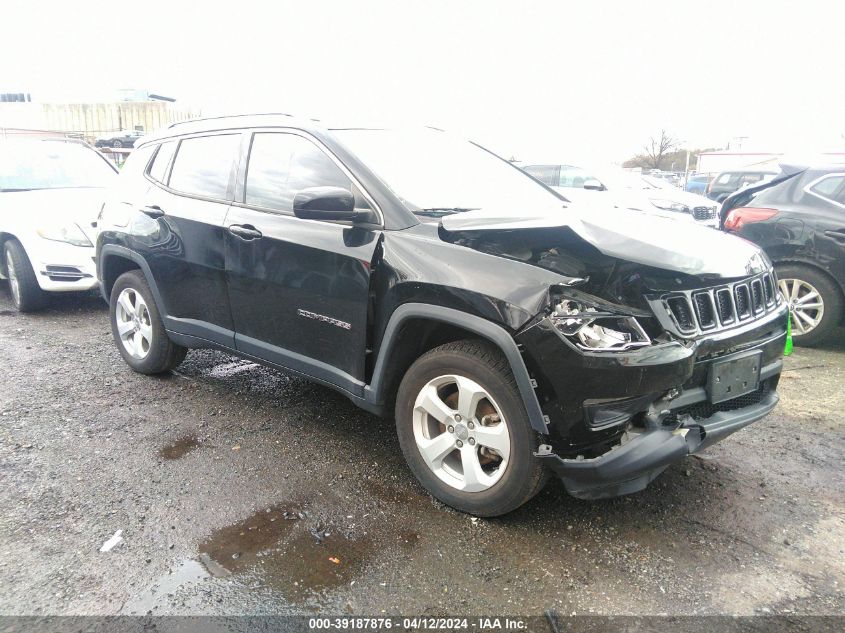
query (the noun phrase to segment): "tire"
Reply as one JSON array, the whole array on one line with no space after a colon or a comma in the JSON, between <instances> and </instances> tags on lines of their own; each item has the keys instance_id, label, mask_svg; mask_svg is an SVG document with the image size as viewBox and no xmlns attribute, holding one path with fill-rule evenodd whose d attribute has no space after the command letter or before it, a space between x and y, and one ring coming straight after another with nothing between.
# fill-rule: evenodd
<instances>
[{"instance_id":1,"label":"tire","mask_svg":"<svg viewBox=\"0 0 845 633\"><path fill-rule=\"evenodd\" d=\"M820 343L834 331L843 320L843 293L828 276L811 266L796 264L776 265L780 291L784 294L792 312L792 330L793 340L796 345L811 347ZM820 301L811 296L812 290L818 293ZM798 292L797 297L793 298L791 293L797 286ZM820 303L821 308L806 308ZM817 323L811 328L808 319ZM801 332L802 326L806 330Z\"/></svg>"},{"instance_id":2,"label":"tire","mask_svg":"<svg viewBox=\"0 0 845 633\"><path fill-rule=\"evenodd\" d=\"M122 142L119 140L114 140L112 146L114 148L122 148L123 146Z\"/></svg>"},{"instance_id":3,"label":"tire","mask_svg":"<svg viewBox=\"0 0 845 633\"><path fill-rule=\"evenodd\" d=\"M123 274L116 280L110 295L110 321L115 342L126 363L136 372L149 375L166 372L178 366L186 356L187 349L172 342L168 337L148 283L140 270L133 270Z\"/></svg>"},{"instance_id":4,"label":"tire","mask_svg":"<svg viewBox=\"0 0 845 633\"><path fill-rule=\"evenodd\" d=\"M548 479L547 471L533 454L540 444L541 436L532 429L508 362L498 348L486 341L464 340L443 345L428 352L415 361L405 374L398 390L395 414L399 443L411 471L431 495L457 510L484 517L498 516L516 509L538 493ZM460 379L468 394L480 387L485 396L473 406L458 405L461 391L455 378ZM426 393L435 395L437 402L428 408L436 410L439 418L427 413L419 403ZM424 459L421 447L423 443L432 445L427 454L442 453L444 458ZM458 414L457 408L470 413L470 420ZM491 452L493 443L501 446L501 453ZM465 463L479 466L466 469Z\"/></svg>"},{"instance_id":5,"label":"tire","mask_svg":"<svg viewBox=\"0 0 845 633\"><path fill-rule=\"evenodd\" d=\"M3 250L3 262L9 282L10 293L14 304L20 312L32 312L44 308L48 302L47 294L40 287L34 270L23 246L16 239L11 239L5 242Z\"/></svg>"}]
</instances>

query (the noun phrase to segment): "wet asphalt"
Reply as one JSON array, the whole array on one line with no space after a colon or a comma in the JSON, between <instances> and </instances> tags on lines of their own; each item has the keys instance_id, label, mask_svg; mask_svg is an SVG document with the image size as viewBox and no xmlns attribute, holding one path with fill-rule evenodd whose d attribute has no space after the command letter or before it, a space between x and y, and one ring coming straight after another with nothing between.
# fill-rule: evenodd
<instances>
[{"instance_id":1,"label":"wet asphalt","mask_svg":"<svg viewBox=\"0 0 845 633\"><path fill-rule=\"evenodd\" d=\"M367 414L327 388L214 351L192 351L174 375L150 378L132 373L122 361L111 338L105 305L97 297L59 297L45 313L16 314L2 283L0 299L0 613L7 614L502 614L538 615L548 608L564 614L845 614L845 347L845 332L821 349L798 349L786 362L777 412L701 454L669 468L646 492L598 503L574 500L553 480L534 501L502 519L474 519L433 501L412 478L402 458L391 422ZM123 540L107 553L98 550L119 529Z\"/></svg>"}]
</instances>

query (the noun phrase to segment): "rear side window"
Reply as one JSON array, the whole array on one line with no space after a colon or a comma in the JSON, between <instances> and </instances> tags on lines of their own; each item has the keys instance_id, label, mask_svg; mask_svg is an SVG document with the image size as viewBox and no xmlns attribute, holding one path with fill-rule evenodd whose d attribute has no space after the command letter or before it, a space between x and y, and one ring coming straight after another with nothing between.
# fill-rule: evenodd
<instances>
[{"instance_id":1,"label":"rear side window","mask_svg":"<svg viewBox=\"0 0 845 633\"><path fill-rule=\"evenodd\" d=\"M832 176L822 179L809 188L812 192L830 200L834 200L839 201L836 197L837 192L841 190L845 184L845 175L839 175L835 176Z\"/></svg>"},{"instance_id":2,"label":"rear side window","mask_svg":"<svg viewBox=\"0 0 845 633\"><path fill-rule=\"evenodd\" d=\"M523 169L525 171L545 184L551 186L558 186L558 167L554 165L535 165L533 166L527 166Z\"/></svg>"},{"instance_id":3,"label":"rear side window","mask_svg":"<svg viewBox=\"0 0 845 633\"><path fill-rule=\"evenodd\" d=\"M185 139L180 142L170 175L169 187L180 192L205 197L223 200L227 199L233 172L233 166L237 157L241 136L237 134L208 136Z\"/></svg>"},{"instance_id":4,"label":"rear side window","mask_svg":"<svg viewBox=\"0 0 845 633\"><path fill-rule=\"evenodd\" d=\"M176 141L168 141L161 144L157 153L149 170L150 177L160 183L167 185L165 178L167 170L176 148Z\"/></svg>"},{"instance_id":5,"label":"rear side window","mask_svg":"<svg viewBox=\"0 0 845 633\"><path fill-rule=\"evenodd\" d=\"M292 212L294 196L300 191L309 187L332 186L353 190L351 181L335 162L314 143L298 135L282 133L256 133L252 142L246 178L245 195L245 204L286 212Z\"/></svg>"}]
</instances>

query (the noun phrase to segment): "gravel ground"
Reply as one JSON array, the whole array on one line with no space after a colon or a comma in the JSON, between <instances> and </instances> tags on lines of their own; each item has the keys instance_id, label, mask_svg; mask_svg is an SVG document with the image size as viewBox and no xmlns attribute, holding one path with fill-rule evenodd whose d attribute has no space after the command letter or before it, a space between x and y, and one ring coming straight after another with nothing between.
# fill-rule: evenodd
<instances>
[{"instance_id":1,"label":"gravel ground","mask_svg":"<svg viewBox=\"0 0 845 633\"><path fill-rule=\"evenodd\" d=\"M134 374L123 363L111 339L105 306L98 298L62 297L46 312L23 316L13 311L5 287L0 287L0 504L0 614L242 614L291 613L442 614L505 613L533 615L550 608L566 614L845 614L845 424L840 412L845 404L845 334L821 350L798 349L786 362L777 412L703 453L670 468L644 493L612 500L588 503L568 497L556 481L518 512L496 520L473 519L434 502L413 480L403 462L391 423L361 411L328 389L213 351L192 351L175 375L154 378ZM103 554L100 546L119 529L124 541Z\"/></svg>"}]
</instances>

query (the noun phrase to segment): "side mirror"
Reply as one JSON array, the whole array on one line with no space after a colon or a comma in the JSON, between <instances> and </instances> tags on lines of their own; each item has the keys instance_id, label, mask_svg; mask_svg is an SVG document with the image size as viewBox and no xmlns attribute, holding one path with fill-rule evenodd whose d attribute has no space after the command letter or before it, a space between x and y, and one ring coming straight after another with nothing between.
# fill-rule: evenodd
<instances>
[{"instance_id":1,"label":"side mirror","mask_svg":"<svg viewBox=\"0 0 845 633\"><path fill-rule=\"evenodd\" d=\"M293 210L296 217L304 219L312 219L330 221L347 221L356 219L355 201L353 194L348 189L330 186L306 188L295 195L293 203Z\"/></svg>"},{"instance_id":2,"label":"side mirror","mask_svg":"<svg viewBox=\"0 0 845 633\"><path fill-rule=\"evenodd\" d=\"M589 190L601 191L606 190L604 186L599 180L592 178L588 178L583 184L583 188Z\"/></svg>"}]
</instances>

